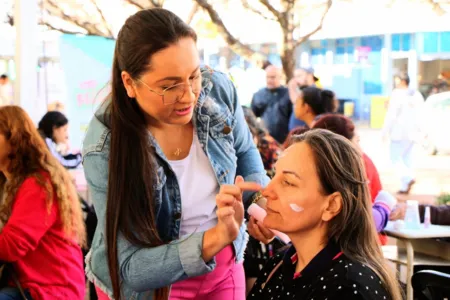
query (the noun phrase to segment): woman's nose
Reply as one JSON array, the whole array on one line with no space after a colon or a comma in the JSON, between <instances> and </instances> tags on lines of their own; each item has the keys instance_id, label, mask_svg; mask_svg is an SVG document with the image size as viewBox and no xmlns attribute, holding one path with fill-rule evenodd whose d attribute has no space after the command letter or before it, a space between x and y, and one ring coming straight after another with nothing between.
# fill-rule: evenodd
<instances>
[{"instance_id":1,"label":"woman's nose","mask_svg":"<svg viewBox=\"0 0 450 300\"><path fill-rule=\"evenodd\" d=\"M276 183L272 180L262 191L262 195L267 199L273 200L276 199L276 194L274 188L274 184Z\"/></svg>"},{"instance_id":2,"label":"woman's nose","mask_svg":"<svg viewBox=\"0 0 450 300\"><path fill-rule=\"evenodd\" d=\"M186 84L184 93L183 95L179 100L180 103L193 103L198 98L199 94L194 92L192 89L193 88L189 85L187 85Z\"/></svg>"}]
</instances>

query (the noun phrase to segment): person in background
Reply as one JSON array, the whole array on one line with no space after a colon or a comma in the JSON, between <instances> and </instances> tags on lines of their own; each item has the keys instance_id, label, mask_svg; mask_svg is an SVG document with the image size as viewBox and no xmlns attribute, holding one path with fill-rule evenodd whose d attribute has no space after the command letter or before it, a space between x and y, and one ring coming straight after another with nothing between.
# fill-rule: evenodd
<instances>
[{"instance_id":1,"label":"person in background","mask_svg":"<svg viewBox=\"0 0 450 300\"><path fill-rule=\"evenodd\" d=\"M272 137L269 134L262 121L258 120L249 107L242 106L247 124L249 128L259 152L260 152L264 167L269 177L273 175L274 170L274 166L276 162L281 151L281 148L277 141Z\"/></svg>"},{"instance_id":2,"label":"person in background","mask_svg":"<svg viewBox=\"0 0 450 300\"><path fill-rule=\"evenodd\" d=\"M244 221L244 207L261 200L260 193L254 191L255 187L265 186L269 180L245 120L235 88L226 74L201 67L195 31L171 11L159 8L140 10L128 18L117 36L112 70L111 93L90 122L83 144L83 165L99 222L95 234L86 269L87 278L95 284L100 299L124 299L183 300L190 299L243 300L245 296L245 276L243 266L243 258L248 238ZM222 186L236 182L241 193L234 203L216 197ZM274 235L260 225L269 238Z\"/></svg>"},{"instance_id":3,"label":"person in background","mask_svg":"<svg viewBox=\"0 0 450 300\"><path fill-rule=\"evenodd\" d=\"M336 97L334 92L330 90L323 90L319 88L315 87L305 87L298 95L298 97L295 103L294 109L295 117L305 122L308 128L312 128L314 121L318 119L320 115L327 113L332 113L336 111Z\"/></svg>"},{"instance_id":4,"label":"person in background","mask_svg":"<svg viewBox=\"0 0 450 300\"><path fill-rule=\"evenodd\" d=\"M346 138L352 142L362 154L363 160L365 167L369 189L372 201L373 202L377 195L382 190L382 186L378 170L373 162L367 154L365 154L360 145L360 137L352 120L346 116L334 114L324 114L317 119L312 128L315 129L320 128L329 130Z\"/></svg>"},{"instance_id":5,"label":"person in background","mask_svg":"<svg viewBox=\"0 0 450 300\"><path fill-rule=\"evenodd\" d=\"M292 140L294 136L303 134L309 130L311 130L306 126L300 126L291 130L288 135L285 141L282 146L282 149L286 149L292 144Z\"/></svg>"},{"instance_id":6,"label":"person in background","mask_svg":"<svg viewBox=\"0 0 450 300\"><path fill-rule=\"evenodd\" d=\"M62 113L64 113L65 109L65 105L62 103L58 101L54 101L56 102L49 103L47 106L47 111L58 111Z\"/></svg>"},{"instance_id":7,"label":"person in background","mask_svg":"<svg viewBox=\"0 0 450 300\"><path fill-rule=\"evenodd\" d=\"M359 150L362 156L366 174L367 182L369 189L371 201L373 205L372 210L376 228L382 245L387 244L387 236L381 233L387 224L390 214L396 203L396 199L386 191L382 191L382 185L378 171L375 165L368 155L361 149L360 142L360 137L352 120L346 116L335 114L324 114L314 124L313 129L327 129L346 138L352 142L355 147Z\"/></svg>"},{"instance_id":8,"label":"person in background","mask_svg":"<svg viewBox=\"0 0 450 300\"><path fill-rule=\"evenodd\" d=\"M274 176L274 167L279 155L281 152L281 147L267 132L262 121L257 119L250 108L243 106L244 116L251 132L255 143L260 153L266 171L269 177ZM244 258L244 267L246 279L246 287L247 293L249 292L256 280L262 267L264 266L268 258L273 256L276 251L283 247L283 244L276 239L268 244L263 244L258 240L250 236Z\"/></svg>"},{"instance_id":9,"label":"person in background","mask_svg":"<svg viewBox=\"0 0 450 300\"><path fill-rule=\"evenodd\" d=\"M80 245L84 245L85 231L81 208L75 189L67 172L51 154L35 128L33 123L24 110L16 106L5 106L0 108L0 192L3 196L3 200L0 204L0 244L0 262L10 262L20 284L29 298L37 300L54 299L66 299L83 300L85 295L85 277L83 267L83 259ZM17 287L13 285L0 291L0 299L23 299Z\"/></svg>"},{"instance_id":10,"label":"person in background","mask_svg":"<svg viewBox=\"0 0 450 300\"><path fill-rule=\"evenodd\" d=\"M58 111L50 111L45 114L38 124L38 129L46 144L50 151L65 168L70 169L78 167L81 163L82 159L81 153L68 153L68 120L65 115Z\"/></svg>"},{"instance_id":11,"label":"person in background","mask_svg":"<svg viewBox=\"0 0 450 300\"><path fill-rule=\"evenodd\" d=\"M412 187L415 183L415 178L413 170L413 151L414 145L421 137L421 115L424 102L423 97L419 91L409 88L410 81L409 76L405 73L401 73L395 77L395 88L392 93L389 103L382 132L382 136L385 141L388 137L390 141L390 151L391 161L398 174L400 181L400 187L399 194L409 194Z\"/></svg>"},{"instance_id":12,"label":"person in background","mask_svg":"<svg viewBox=\"0 0 450 300\"><path fill-rule=\"evenodd\" d=\"M288 82L289 96L292 103L295 107L295 103L298 97L299 91L307 87L316 87L316 83L318 79L314 74L314 69L310 68L299 68L294 71L294 77ZM293 130L294 128L302 126L306 126L305 122L301 120L296 118L294 111L293 111L290 117L289 124L289 131Z\"/></svg>"},{"instance_id":13,"label":"person in background","mask_svg":"<svg viewBox=\"0 0 450 300\"><path fill-rule=\"evenodd\" d=\"M287 250L276 255L265 266L247 299L251 300L290 299L384 299L401 300L402 296L395 276L385 261L378 242L374 223L372 219L370 202L367 198L369 194L361 156L359 151L346 138L323 129L315 129L293 138L293 143L280 157L276 164L276 174L261 194L267 199L266 209L268 213L263 222L265 226L287 234L293 243ZM234 197L237 191L222 189L222 197Z\"/></svg>"},{"instance_id":14,"label":"person in background","mask_svg":"<svg viewBox=\"0 0 450 300\"><path fill-rule=\"evenodd\" d=\"M290 116L292 112L292 104L289 99L288 89L281 85L282 71L280 68L270 64L266 69L266 76L267 86L254 94L251 104L252 110L256 117L260 117L263 121L271 136L279 143L283 143L289 131L288 126Z\"/></svg>"},{"instance_id":15,"label":"person in background","mask_svg":"<svg viewBox=\"0 0 450 300\"><path fill-rule=\"evenodd\" d=\"M9 105L13 104L13 87L10 81L8 76L6 74L2 74L0 77L0 106Z\"/></svg>"}]
</instances>

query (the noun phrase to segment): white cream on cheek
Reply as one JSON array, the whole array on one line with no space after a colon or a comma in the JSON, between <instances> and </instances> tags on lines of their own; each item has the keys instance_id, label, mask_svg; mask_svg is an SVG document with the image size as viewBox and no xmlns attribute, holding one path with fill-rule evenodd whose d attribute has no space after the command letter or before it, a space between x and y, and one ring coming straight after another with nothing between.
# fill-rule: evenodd
<instances>
[{"instance_id":1,"label":"white cream on cheek","mask_svg":"<svg viewBox=\"0 0 450 300\"><path fill-rule=\"evenodd\" d=\"M304 208L294 203L290 203L289 205L291 209L295 212L301 212L305 209Z\"/></svg>"}]
</instances>

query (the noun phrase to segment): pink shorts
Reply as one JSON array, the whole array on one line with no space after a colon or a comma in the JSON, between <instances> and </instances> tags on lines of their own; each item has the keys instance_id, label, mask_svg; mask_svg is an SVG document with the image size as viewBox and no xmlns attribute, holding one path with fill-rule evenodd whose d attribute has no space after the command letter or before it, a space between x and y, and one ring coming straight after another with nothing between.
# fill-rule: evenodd
<instances>
[{"instance_id":1,"label":"pink shorts","mask_svg":"<svg viewBox=\"0 0 450 300\"><path fill-rule=\"evenodd\" d=\"M196 277L190 278L172 285L169 300L206 300L210 299L219 300L245 300L245 277L243 263L236 264L233 247L230 245L225 248L216 255L216 268L210 273ZM96 286L96 290L99 300L109 300L109 297Z\"/></svg>"},{"instance_id":2,"label":"pink shorts","mask_svg":"<svg viewBox=\"0 0 450 300\"><path fill-rule=\"evenodd\" d=\"M172 300L206 300L210 299L219 300L245 300L245 277L243 265L242 263L236 264L233 247L230 245L225 248L216 255L216 268L210 273L196 277L190 278L172 285L172 287L169 299Z\"/></svg>"},{"instance_id":3,"label":"pink shorts","mask_svg":"<svg viewBox=\"0 0 450 300\"><path fill-rule=\"evenodd\" d=\"M98 300L110 300L110 299L107 294L106 294L96 286L95 287L98 298Z\"/></svg>"}]
</instances>

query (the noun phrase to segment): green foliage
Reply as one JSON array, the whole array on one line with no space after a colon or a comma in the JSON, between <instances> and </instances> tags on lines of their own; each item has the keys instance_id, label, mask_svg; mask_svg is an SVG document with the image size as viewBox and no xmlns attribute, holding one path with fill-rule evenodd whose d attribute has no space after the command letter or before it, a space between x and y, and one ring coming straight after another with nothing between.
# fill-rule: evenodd
<instances>
[{"instance_id":1,"label":"green foliage","mask_svg":"<svg viewBox=\"0 0 450 300\"><path fill-rule=\"evenodd\" d=\"M437 199L437 202L439 205L446 204L450 205L450 194L448 193L443 193L445 194L441 194Z\"/></svg>"}]
</instances>

